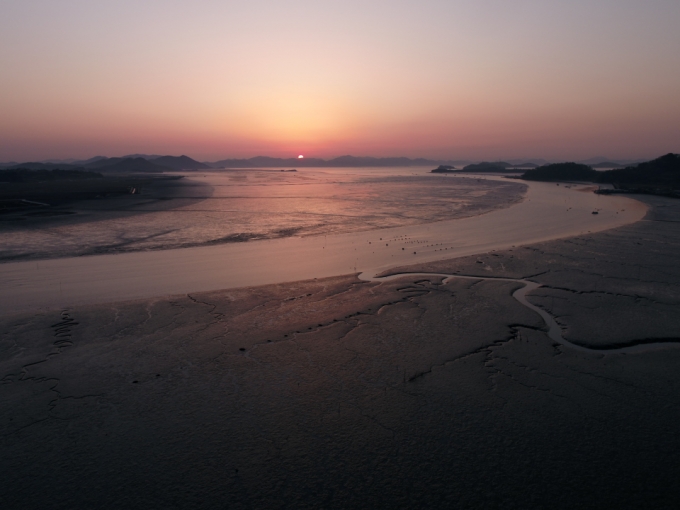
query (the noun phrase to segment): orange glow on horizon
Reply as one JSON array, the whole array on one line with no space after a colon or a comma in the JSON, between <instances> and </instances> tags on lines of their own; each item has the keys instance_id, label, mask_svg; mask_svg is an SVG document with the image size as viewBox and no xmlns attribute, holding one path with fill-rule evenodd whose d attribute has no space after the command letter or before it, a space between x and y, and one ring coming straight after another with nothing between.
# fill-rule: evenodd
<instances>
[{"instance_id":1,"label":"orange glow on horizon","mask_svg":"<svg viewBox=\"0 0 680 510\"><path fill-rule=\"evenodd\" d=\"M263 8L258 2L235 4L209 1L199 10L179 1L165 7L162 18L151 5L122 0L113 3L68 4L46 2L39 10L30 2L11 2L10 14L0 17L0 112L0 162L121 155L136 153L183 153L202 161L259 156L288 157L303 150L311 157L330 158L341 155L422 157L436 159L547 158L646 158L680 150L680 39L678 2L666 2L651 9L640 1L622 10L615 0L602 0L595 9L584 2L530 2L522 8L502 0L442 2L433 10L414 0L399 2L386 11L381 5L348 0L331 5L290 0L284 8ZM16 44L29 34L31 44Z\"/></svg>"}]
</instances>

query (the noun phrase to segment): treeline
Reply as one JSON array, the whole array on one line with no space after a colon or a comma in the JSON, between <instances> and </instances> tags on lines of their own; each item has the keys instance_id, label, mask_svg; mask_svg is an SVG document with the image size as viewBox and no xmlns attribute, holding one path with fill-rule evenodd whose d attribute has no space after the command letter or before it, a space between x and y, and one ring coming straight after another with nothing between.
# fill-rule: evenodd
<instances>
[{"instance_id":1,"label":"treeline","mask_svg":"<svg viewBox=\"0 0 680 510\"><path fill-rule=\"evenodd\" d=\"M573 163L550 164L524 172L521 178L526 180L554 182L559 181L584 181L588 182L612 184L616 187L625 188L649 186L656 186L675 189L680 188L680 155L671 153L651 161L624 168L605 171L597 171L588 165Z\"/></svg>"},{"instance_id":2,"label":"treeline","mask_svg":"<svg viewBox=\"0 0 680 510\"><path fill-rule=\"evenodd\" d=\"M101 173L82 170L63 169L41 170L34 170L23 168L16 168L18 169L0 170L0 182L20 183L27 182L61 181L64 180L78 180L99 178L103 177Z\"/></svg>"}]
</instances>

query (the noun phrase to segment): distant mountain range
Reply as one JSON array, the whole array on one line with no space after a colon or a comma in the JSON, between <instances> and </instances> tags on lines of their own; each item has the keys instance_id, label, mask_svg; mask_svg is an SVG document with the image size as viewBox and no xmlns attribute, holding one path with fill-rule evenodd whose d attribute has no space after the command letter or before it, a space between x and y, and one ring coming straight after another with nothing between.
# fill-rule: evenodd
<instances>
[{"instance_id":1,"label":"distant mountain range","mask_svg":"<svg viewBox=\"0 0 680 510\"><path fill-rule=\"evenodd\" d=\"M226 159L207 164L214 168L243 168L280 167L391 167L427 166L444 163L453 164L449 161L445 162L420 158L412 159L404 157L383 158L367 157L359 157L348 155L327 160L316 158L277 158L260 156L247 159Z\"/></svg>"},{"instance_id":2,"label":"distant mountain range","mask_svg":"<svg viewBox=\"0 0 680 510\"><path fill-rule=\"evenodd\" d=\"M360 157L348 155L327 160L318 158L278 158L261 156L245 159L225 159L213 162L199 162L187 156L170 156L138 154L133 154L122 157L112 157L98 156L85 160L67 159L20 163L15 162L0 164L0 168L12 169L21 168L37 170L49 170L58 169L69 170L84 169L120 173L142 172L187 171L228 168L298 168L321 167L392 167L435 166L440 165L462 167L469 171L484 171L483 167L492 166L501 167L507 171L511 168L532 168L549 164L545 159L518 159L492 163L477 163L467 160L434 160L422 158L392 157L383 158L369 157ZM579 162L597 168L619 168L645 160L611 160L602 156Z\"/></svg>"},{"instance_id":3,"label":"distant mountain range","mask_svg":"<svg viewBox=\"0 0 680 510\"><path fill-rule=\"evenodd\" d=\"M129 155L131 156L110 158L99 156L86 160L72 160L40 162L16 163L6 166L5 169L16 169L20 168L34 170L52 170L56 169L67 170L95 170L108 173L157 173L169 171L199 170L211 168L207 165L185 156L155 156Z\"/></svg>"},{"instance_id":4,"label":"distant mountain range","mask_svg":"<svg viewBox=\"0 0 680 510\"><path fill-rule=\"evenodd\" d=\"M214 162L201 163L186 156L166 156L133 154L127 156L110 158L99 156L85 160L51 160L39 162L15 163L0 165L2 167L11 169L22 168L38 170L61 169L93 169L109 172L147 172L176 171L230 168L287 168L296 167L300 168L317 167L391 167L428 166L442 163L457 164L466 164L470 161L448 161L444 162L420 158L413 159L402 157L386 158L343 156L329 160L314 158L279 158L260 156L247 159L226 159Z\"/></svg>"}]
</instances>

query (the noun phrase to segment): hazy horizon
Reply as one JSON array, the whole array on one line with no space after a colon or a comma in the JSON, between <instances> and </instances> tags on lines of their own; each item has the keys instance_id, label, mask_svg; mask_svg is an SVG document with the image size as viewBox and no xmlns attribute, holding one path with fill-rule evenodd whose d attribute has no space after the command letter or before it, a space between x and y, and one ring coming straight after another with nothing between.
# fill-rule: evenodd
<instances>
[{"instance_id":1,"label":"hazy horizon","mask_svg":"<svg viewBox=\"0 0 680 510\"><path fill-rule=\"evenodd\" d=\"M549 3L529 0L509 4L499 0L446 2L442 0L362 3L354 1L316 3L298 0L283 3L260 0L246 4L208 0L192 4L154 0L140 4L125 0L115 2L69 0L62 2L7 0L0 9L0 112L0 161L32 161L138 153L187 154L200 161L257 156L330 158L347 154L470 160L522 159L579 160L602 156L614 159L649 159L680 150L680 32L680 4L671 0Z\"/></svg>"},{"instance_id":2,"label":"hazy horizon","mask_svg":"<svg viewBox=\"0 0 680 510\"><path fill-rule=\"evenodd\" d=\"M430 158L415 156L410 158L398 154L382 156L345 154L328 157L309 157L305 156L301 159L297 156L274 156L267 154L260 154L253 156L237 157L220 157L209 160L197 158L185 153L161 154L153 154L148 152L129 154L98 154L91 156L81 157L46 158L38 160L0 161L0 165L38 163L69 164L91 160L101 157L106 159L125 158L135 158L140 157L152 160L163 157L188 157L198 162L213 164L220 161L233 160L249 160L259 158L268 158L284 160L322 160L327 162L344 157L350 157L360 159L394 159L407 158L413 160L424 159L436 163L451 163L462 164L486 162L492 162L529 163L534 162L557 163L570 161L596 164L600 162L631 163L653 160L663 155L658 155L647 158L617 158L600 155L582 159L570 158L559 160L548 160L544 158L532 157L506 157L469 159L465 158Z\"/></svg>"}]
</instances>

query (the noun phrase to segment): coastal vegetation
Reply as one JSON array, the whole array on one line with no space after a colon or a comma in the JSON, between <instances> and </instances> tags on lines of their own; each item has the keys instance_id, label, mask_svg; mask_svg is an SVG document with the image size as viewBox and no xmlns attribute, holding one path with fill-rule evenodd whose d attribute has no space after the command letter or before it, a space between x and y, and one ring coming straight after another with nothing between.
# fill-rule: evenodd
<instances>
[{"instance_id":1,"label":"coastal vegetation","mask_svg":"<svg viewBox=\"0 0 680 510\"><path fill-rule=\"evenodd\" d=\"M680 155L669 153L657 159L630 167L606 171L599 176L598 182L615 184L628 186L643 185L653 185L670 186L676 188L680 188Z\"/></svg>"},{"instance_id":2,"label":"coastal vegetation","mask_svg":"<svg viewBox=\"0 0 680 510\"><path fill-rule=\"evenodd\" d=\"M564 163L551 164L539 167L535 169L525 171L521 178L525 180L542 181L558 181L571 180L595 182L598 176L598 172L594 170L588 165L570 162Z\"/></svg>"},{"instance_id":3,"label":"coastal vegetation","mask_svg":"<svg viewBox=\"0 0 680 510\"><path fill-rule=\"evenodd\" d=\"M520 166L504 162L486 162L471 164L458 171L454 166L442 164L430 173L461 173L477 172L492 173L515 172L522 166L526 168L532 166L537 167L527 169L519 178L524 180L550 182L575 181L611 185L613 189L602 189L597 192L604 194L615 193L640 193L673 196L680 196L680 154L669 153L653 160L625 167L613 162L598 163L591 165L573 162L556 163L539 166L529 163Z\"/></svg>"},{"instance_id":4,"label":"coastal vegetation","mask_svg":"<svg viewBox=\"0 0 680 510\"><path fill-rule=\"evenodd\" d=\"M518 172L522 169L535 168L539 165L529 162L521 164L513 164L501 161L499 162L488 162L474 163L464 166L461 170L457 170L454 166L445 164L440 165L439 167L431 171L431 173L451 173L455 172L464 173L472 173L476 172L483 173L495 173Z\"/></svg>"},{"instance_id":5,"label":"coastal vegetation","mask_svg":"<svg viewBox=\"0 0 680 510\"><path fill-rule=\"evenodd\" d=\"M622 165L614 162L608 161L604 161L606 162L597 163L590 165L592 168L597 169L613 169L624 168L625 165Z\"/></svg>"},{"instance_id":6,"label":"coastal vegetation","mask_svg":"<svg viewBox=\"0 0 680 510\"><path fill-rule=\"evenodd\" d=\"M528 163L521 165L515 165L505 162L482 162L480 163L474 163L466 165L460 170L456 170L454 166L442 164L437 168L431 171L431 173L443 173L460 172L469 173L473 172L488 173L495 173L518 172L517 168L535 168L537 165L533 163Z\"/></svg>"},{"instance_id":7,"label":"coastal vegetation","mask_svg":"<svg viewBox=\"0 0 680 510\"><path fill-rule=\"evenodd\" d=\"M431 171L431 173L447 173L458 172L458 170L456 170L454 166L450 165L440 165L439 167Z\"/></svg>"},{"instance_id":8,"label":"coastal vegetation","mask_svg":"<svg viewBox=\"0 0 680 510\"><path fill-rule=\"evenodd\" d=\"M611 193L615 192L642 193L675 196L680 196L680 155L670 153L651 161L628 167L603 171L597 171L587 165L572 163L562 163L546 165L535 169L525 171L521 178L525 180L554 182L559 181L578 181L612 185L614 190L600 190L600 193Z\"/></svg>"}]
</instances>

